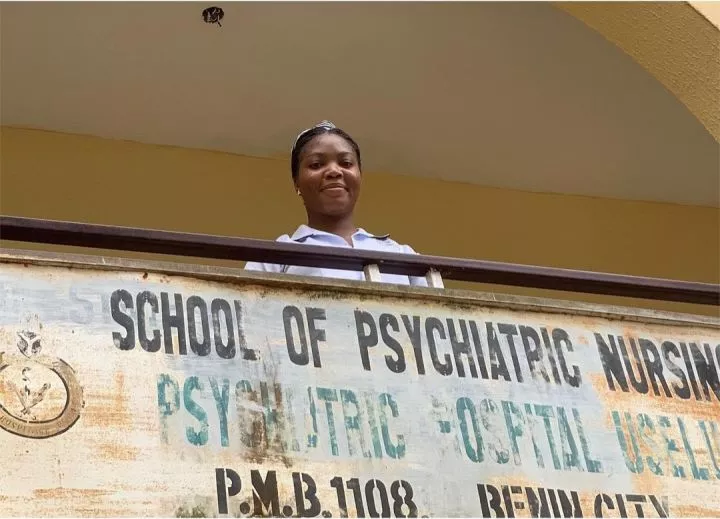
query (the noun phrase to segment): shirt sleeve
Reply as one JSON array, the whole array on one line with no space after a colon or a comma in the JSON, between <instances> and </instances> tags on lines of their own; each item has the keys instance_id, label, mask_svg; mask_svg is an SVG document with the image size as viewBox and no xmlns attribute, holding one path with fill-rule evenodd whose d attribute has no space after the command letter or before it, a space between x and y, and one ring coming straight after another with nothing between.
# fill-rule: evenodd
<instances>
[{"instance_id":1,"label":"shirt sleeve","mask_svg":"<svg viewBox=\"0 0 720 519\"><path fill-rule=\"evenodd\" d=\"M419 277L409 276L410 285L415 286L419 286L428 287L428 283L425 277ZM411 246L407 245L402 245L402 252L408 254L418 254Z\"/></svg>"},{"instance_id":2,"label":"shirt sleeve","mask_svg":"<svg viewBox=\"0 0 720 519\"><path fill-rule=\"evenodd\" d=\"M284 273L286 269L285 265L267 263L251 262L247 262L244 269L250 271L256 271L272 273ZM275 241L282 242L287 242L291 241L288 235L282 235Z\"/></svg>"}]
</instances>

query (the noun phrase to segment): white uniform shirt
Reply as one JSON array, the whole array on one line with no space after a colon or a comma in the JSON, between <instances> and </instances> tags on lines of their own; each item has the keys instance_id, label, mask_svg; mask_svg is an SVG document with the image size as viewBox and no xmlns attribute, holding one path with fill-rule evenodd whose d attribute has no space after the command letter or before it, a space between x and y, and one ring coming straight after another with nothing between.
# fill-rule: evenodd
<instances>
[{"instance_id":1,"label":"white uniform shirt","mask_svg":"<svg viewBox=\"0 0 720 519\"><path fill-rule=\"evenodd\" d=\"M365 277L362 271L341 270L324 268L249 262L245 266L246 270L276 273L285 273L306 276L315 276L364 281ZM344 238L334 234L314 229L303 224L295 232L292 236L283 235L278 238L277 242L290 242L324 246L351 248ZM387 235L377 236L369 233L363 229L358 229L352 236L353 248L364 250L370 250L400 253L417 254L410 246L398 244ZM386 283L421 286L427 286L426 278L381 273L381 281Z\"/></svg>"}]
</instances>

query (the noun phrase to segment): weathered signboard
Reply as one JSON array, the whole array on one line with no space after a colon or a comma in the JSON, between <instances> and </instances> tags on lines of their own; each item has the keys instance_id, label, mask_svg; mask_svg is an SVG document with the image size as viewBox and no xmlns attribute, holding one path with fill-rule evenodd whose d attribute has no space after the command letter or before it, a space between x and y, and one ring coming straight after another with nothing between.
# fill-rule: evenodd
<instances>
[{"instance_id":1,"label":"weathered signboard","mask_svg":"<svg viewBox=\"0 0 720 519\"><path fill-rule=\"evenodd\" d=\"M407 517L440 516L647 517L720 516L720 321L562 304L369 284L313 283L177 268L174 273L166 268L21 260L7 254L0 263L0 513L5 516L164 516Z\"/></svg>"}]
</instances>

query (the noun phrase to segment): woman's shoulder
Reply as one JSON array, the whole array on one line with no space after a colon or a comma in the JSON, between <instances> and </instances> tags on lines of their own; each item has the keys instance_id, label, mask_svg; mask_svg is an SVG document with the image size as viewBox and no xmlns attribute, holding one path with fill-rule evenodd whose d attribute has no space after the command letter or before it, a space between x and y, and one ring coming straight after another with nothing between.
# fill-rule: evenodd
<instances>
[{"instance_id":1,"label":"woman's shoulder","mask_svg":"<svg viewBox=\"0 0 720 519\"><path fill-rule=\"evenodd\" d=\"M371 249L388 251L411 254L417 254L417 252L409 245L397 241L388 234L373 234L360 227L356 233L362 236ZM305 243L307 239L316 236L319 232L305 225L300 225L293 234L284 234L276 238L276 242L293 243Z\"/></svg>"},{"instance_id":2,"label":"woman's shoulder","mask_svg":"<svg viewBox=\"0 0 720 519\"><path fill-rule=\"evenodd\" d=\"M411 246L399 242L395 240L388 234L373 234L361 229L360 232L362 232L371 243L379 250L390 250L394 252L413 254L417 254Z\"/></svg>"}]
</instances>

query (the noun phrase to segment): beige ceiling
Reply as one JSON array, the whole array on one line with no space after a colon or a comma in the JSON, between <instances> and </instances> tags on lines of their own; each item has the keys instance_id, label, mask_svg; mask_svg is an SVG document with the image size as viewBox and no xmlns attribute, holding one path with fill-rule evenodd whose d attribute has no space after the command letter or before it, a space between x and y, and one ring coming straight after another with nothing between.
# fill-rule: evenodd
<instances>
[{"instance_id":1,"label":"beige ceiling","mask_svg":"<svg viewBox=\"0 0 720 519\"><path fill-rule=\"evenodd\" d=\"M604 2L555 2L556 6L567 11L603 35L633 58L684 103L716 139L720 142L720 2Z\"/></svg>"},{"instance_id":2,"label":"beige ceiling","mask_svg":"<svg viewBox=\"0 0 720 519\"><path fill-rule=\"evenodd\" d=\"M139 2L53 3L0 3L0 114L2 124L260 156L285 157L297 131L322 119L331 119L355 136L362 147L366 169L527 190L720 206L720 147L707 129L667 87L620 48L571 14L548 3L220 3L226 12L222 28L204 23L199 13L211 3Z\"/></svg>"}]
</instances>

